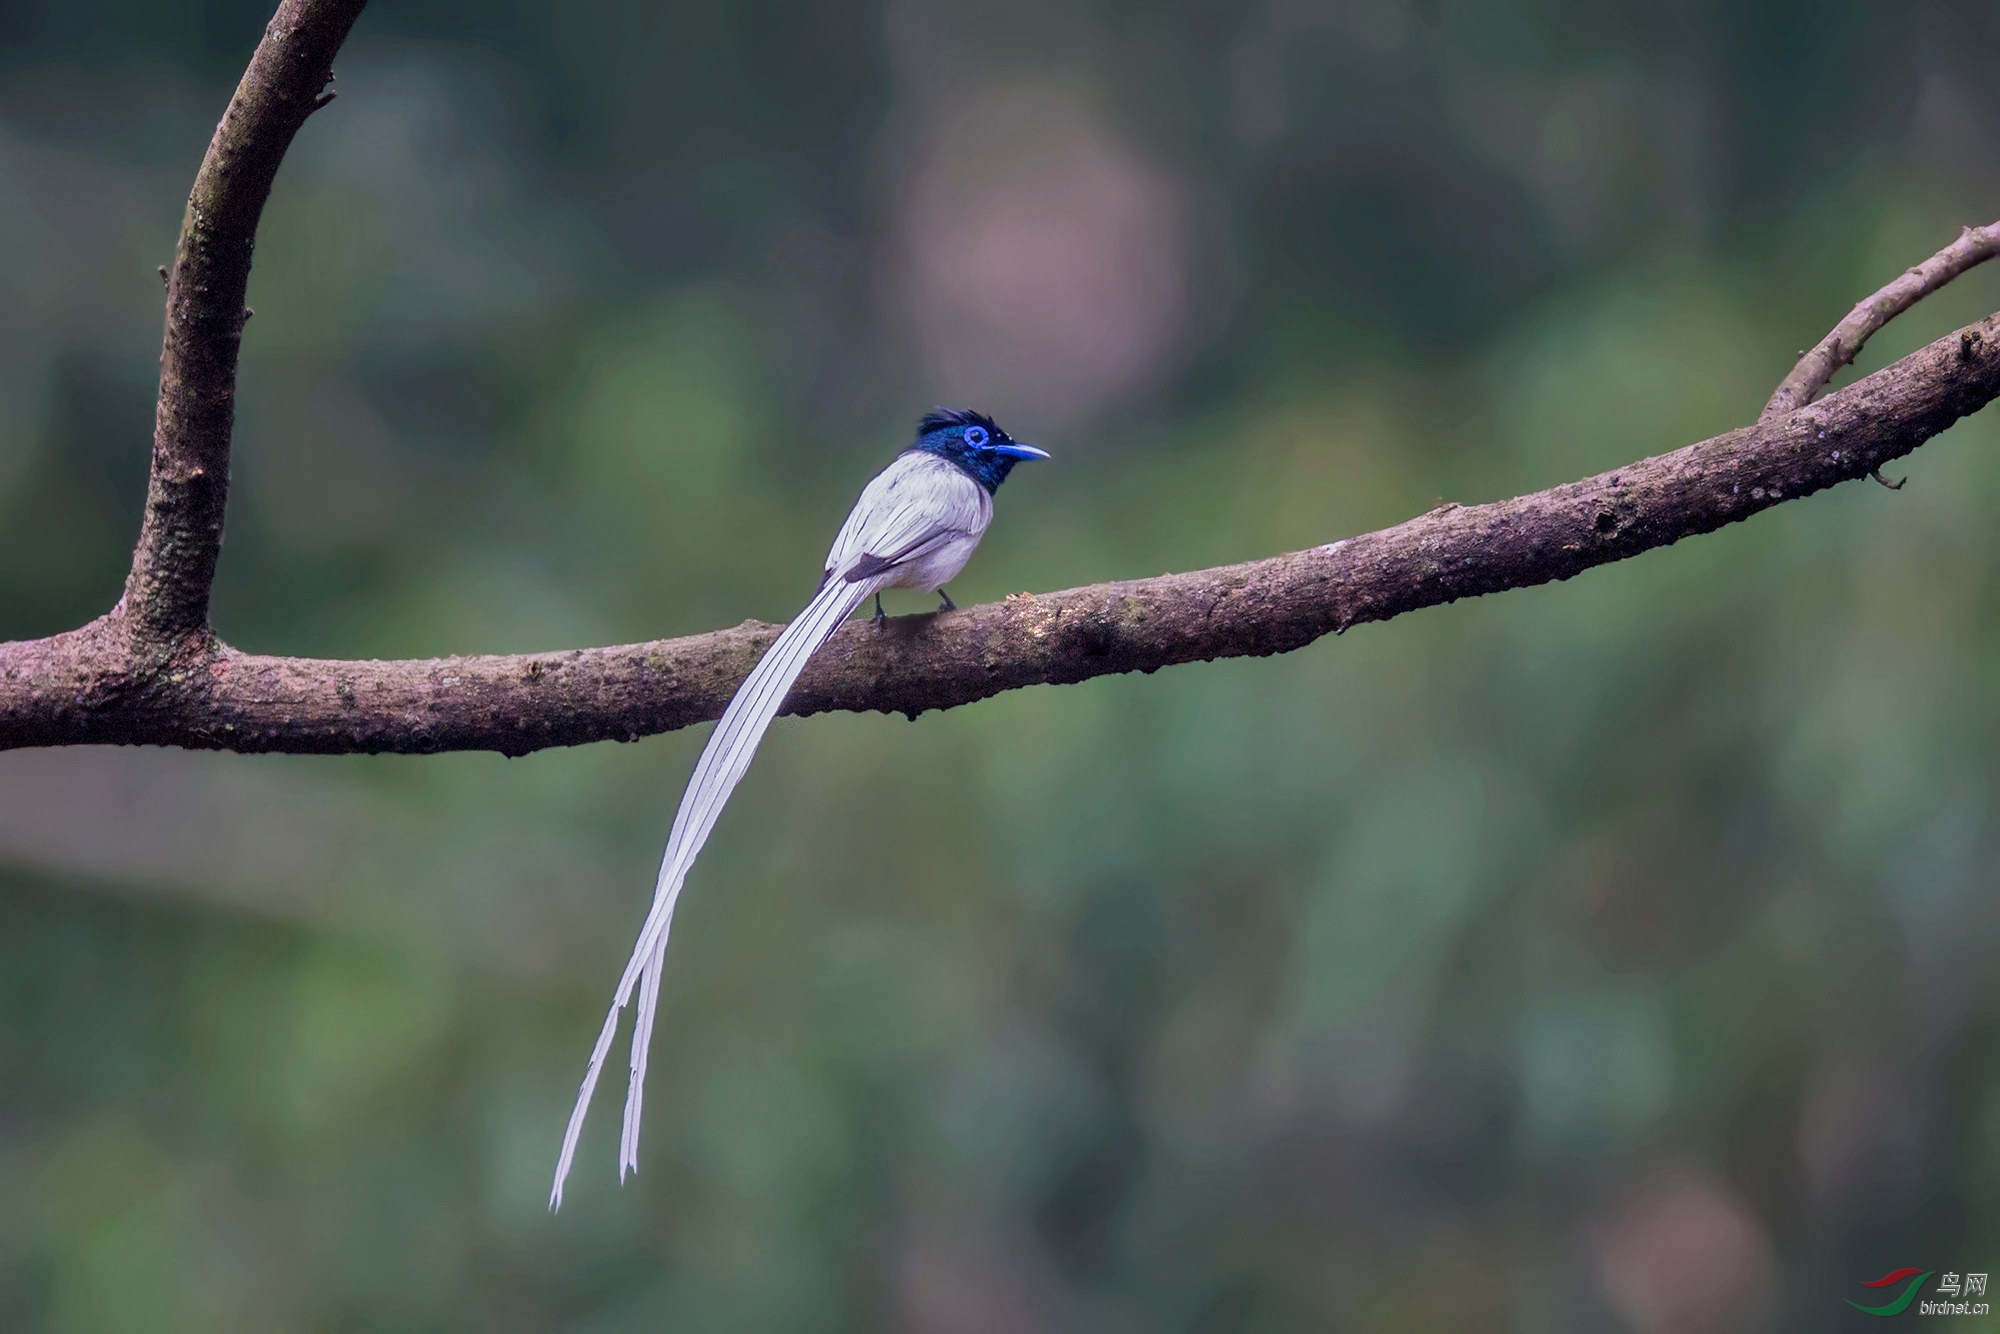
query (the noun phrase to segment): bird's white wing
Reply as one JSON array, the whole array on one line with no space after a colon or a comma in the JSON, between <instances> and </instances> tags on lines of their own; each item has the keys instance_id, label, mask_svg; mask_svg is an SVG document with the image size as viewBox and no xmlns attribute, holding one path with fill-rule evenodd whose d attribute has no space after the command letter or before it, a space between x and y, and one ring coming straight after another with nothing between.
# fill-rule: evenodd
<instances>
[{"instance_id":1,"label":"bird's white wing","mask_svg":"<svg viewBox=\"0 0 2000 1334\"><path fill-rule=\"evenodd\" d=\"M962 470L932 454L911 450L901 455L869 484L834 541L824 565L824 581L838 576L852 580L913 565L940 545L957 540L977 541L992 520L991 496Z\"/></svg>"},{"instance_id":2,"label":"bird's white wing","mask_svg":"<svg viewBox=\"0 0 2000 1334\"><path fill-rule=\"evenodd\" d=\"M619 1014L638 986L638 999L620 1153L620 1176L635 1169L647 1059L672 915L685 876L796 678L813 655L857 606L882 588L895 585L910 563L949 541L975 543L991 518L991 499L978 484L950 464L927 454L904 453L868 486L838 535L819 591L744 680L705 746L678 810L658 876L655 897L595 1045L564 1138L549 1205L558 1209L594 1088L616 1033Z\"/></svg>"}]
</instances>

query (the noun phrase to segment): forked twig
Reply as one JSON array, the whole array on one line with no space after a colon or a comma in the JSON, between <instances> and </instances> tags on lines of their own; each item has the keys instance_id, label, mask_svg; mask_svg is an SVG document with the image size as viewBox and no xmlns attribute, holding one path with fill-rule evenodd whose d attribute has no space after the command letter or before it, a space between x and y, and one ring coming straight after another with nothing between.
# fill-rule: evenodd
<instances>
[{"instance_id":1,"label":"forked twig","mask_svg":"<svg viewBox=\"0 0 2000 1334\"><path fill-rule=\"evenodd\" d=\"M1960 237L1925 261L1913 267L1857 305L1826 337L1805 353L1769 399L1758 420L1763 421L1809 404L1843 367L1853 362L1869 338L1888 322L1968 270L2000 254L2000 221L1987 226L1963 228Z\"/></svg>"}]
</instances>

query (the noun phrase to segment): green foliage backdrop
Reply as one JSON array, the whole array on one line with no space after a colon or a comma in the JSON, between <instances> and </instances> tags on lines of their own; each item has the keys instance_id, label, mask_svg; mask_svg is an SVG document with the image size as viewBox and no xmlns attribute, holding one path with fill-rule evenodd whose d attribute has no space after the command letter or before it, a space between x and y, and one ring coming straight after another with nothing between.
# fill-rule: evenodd
<instances>
[{"instance_id":1,"label":"green foliage backdrop","mask_svg":"<svg viewBox=\"0 0 2000 1334\"><path fill-rule=\"evenodd\" d=\"M526 757L300 759L92 750L0 755L0 1327L26 1329L1823 1330L1890 1268L1991 1269L2000 1248L2000 420L1989 411L1919 451L1900 494L1861 484L1570 582L1372 626L1293 655L1026 691L921 720L843 715L779 724L693 877L670 955L640 1177L613 1184L615 1100L599 1107L562 1215L543 1209L561 1125L703 732ZM959 601L1245 559L1567 479L1750 421L1792 360L1857 299L2000 205L2000 12L1988 4L1270 1L1249 4L379 0L338 63L342 99L308 124L281 175L259 245L217 629L245 650L352 657L546 649L786 618L853 495L932 400L973 401L1058 457L1012 482ZM143 493L165 262L200 150L268 14L258 3L0 3L0 638L65 629L117 597ZM2000 305L2000 274L1977 271L1881 336L1864 369Z\"/></svg>"}]
</instances>

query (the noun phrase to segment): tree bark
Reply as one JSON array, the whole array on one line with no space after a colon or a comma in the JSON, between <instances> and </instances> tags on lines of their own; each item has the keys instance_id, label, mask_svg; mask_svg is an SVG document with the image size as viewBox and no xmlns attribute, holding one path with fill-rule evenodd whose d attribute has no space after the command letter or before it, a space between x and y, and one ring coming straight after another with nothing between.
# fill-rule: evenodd
<instances>
[{"instance_id":1,"label":"tree bark","mask_svg":"<svg viewBox=\"0 0 2000 1334\"><path fill-rule=\"evenodd\" d=\"M403 661L338 661L248 655L217 640L207 624L208 597L221 546L243 302L258 219L285 151L305 118L330 99L331 62L364 0L283 0L219 126L194 184L171 277L149 498L124 598L83 628L43 639L0 644L0 748L108 743L304 753L497 751L514 756L550 746L639 737L716 718L780 627L753 622L708 634L640 644L532 654ZM1555 581L1693 536L1879 470L2000 395L2000 314L1965 328L1815 403L1814 396L1888 319L2000 249L1999 222L1962 237L1867 300L1799 363L1754 425L1580 481L1490 504L1444 506L1395 527L1245 564L1034 595L947 613L845 625L805 670L784 708L795 715L838 709L918 713L965 704L1006 690L1211 659L1284 653L1351 626L1473 596Z\"/></svg>"},{"instance_id":2,"label":"tree bark","mask_svg":"<svg viewBox=\"0 0 2000 1334\"><path fill-rule=\"evenodd\" d=\"M147 504L122 603L131 628L157 645L206 636L209 596L221 548L241 333L250 313L244 305L258 223L279 167L304 119L331 100L332 61L363 7L364 0L284 0L273 17L212 138L192 189L167 287L166 320Z\"/></svg>"}]
</instances>

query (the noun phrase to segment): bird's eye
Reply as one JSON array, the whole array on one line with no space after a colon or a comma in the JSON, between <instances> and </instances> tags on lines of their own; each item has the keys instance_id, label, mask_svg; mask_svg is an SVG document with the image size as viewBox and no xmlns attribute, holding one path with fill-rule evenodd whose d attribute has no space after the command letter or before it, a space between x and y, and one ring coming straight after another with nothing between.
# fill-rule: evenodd
<instances>
[{"instance_id":1,"label":"bird's eye","mask_svg":"<svg viewBox=\"0 0 2000 1334\"><path fill-rule=\"evenodd\" d=\"M967 428L964 432L965 443L972 448L983 448L988 442L988 433L985 428L975 425Z\"/></svg>"}]
</instances>

